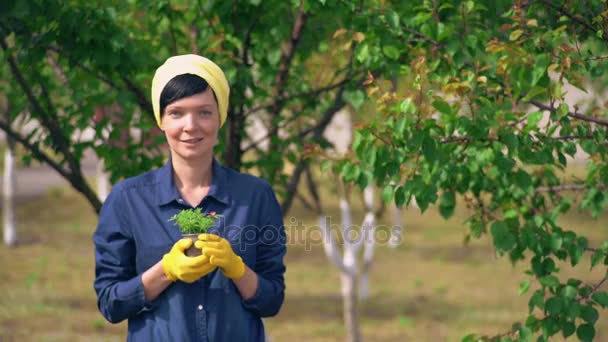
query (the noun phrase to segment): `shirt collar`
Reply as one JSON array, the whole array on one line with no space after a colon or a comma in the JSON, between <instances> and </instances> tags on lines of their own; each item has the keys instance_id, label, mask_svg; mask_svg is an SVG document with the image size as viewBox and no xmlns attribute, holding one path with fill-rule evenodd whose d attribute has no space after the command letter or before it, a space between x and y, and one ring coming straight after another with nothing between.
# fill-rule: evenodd
<instances>
[{"instance_id":1,"label":"shirt collar","mask_svg":"<svg viewBox=\"0 0 608 342\"><path fill-rule=\"evenodd\" d=\"M173 201L177 201L181 196L174 182L171 157L166 164L157 171L156 176L156 182L158 185L156 195L156 200L158 205L165 205ZM214 198L224 204L229 204L230 198L228 190L227 173L226 169L213 158L212 163L212 173L211 184L207 196Z\"/></svg>"}]
</instances>

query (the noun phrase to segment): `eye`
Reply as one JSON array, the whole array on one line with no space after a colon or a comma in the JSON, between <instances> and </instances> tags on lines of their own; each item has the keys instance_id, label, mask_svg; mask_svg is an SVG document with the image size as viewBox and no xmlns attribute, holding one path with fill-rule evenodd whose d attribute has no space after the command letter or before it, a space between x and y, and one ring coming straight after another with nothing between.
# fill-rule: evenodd
<instances>
[{"instance_id":1,"label":"eye","mask_svg":"<svg viewBox=\"0 0 608 342\"><path fill-rule=\"evenodd\" d=\"M171 116L177 117L182 115L182 112L178 111L170 111L169 114Z\"/></svg>"},{"instance_id":2,"label":"eye","mask_svg":"<svg viewBox=\"0 0 608 342\"><path fill-rule=\"evenodd\" d=\"M201 111L200 110L199 115L204 116L208 116L212 114L210 111Z\"/></svg>"}]
</instances>

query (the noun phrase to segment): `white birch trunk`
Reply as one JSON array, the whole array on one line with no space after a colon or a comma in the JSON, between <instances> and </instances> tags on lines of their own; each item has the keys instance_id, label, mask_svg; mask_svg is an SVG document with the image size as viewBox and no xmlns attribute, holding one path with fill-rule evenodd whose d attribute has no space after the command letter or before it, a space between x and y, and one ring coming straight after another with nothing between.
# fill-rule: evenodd
<instances>
[{"instance_id":1,"label":"white birch trunk","mask_svg":"<svg viewBox=\"0 0 608 342\"><path fill-rule=\"evenodd\" d=\"M373 186L369 186L364 189L364 202L366 209L366 213L361 230L361 239L363 242L363 263L361 272L359 298L364 301L369 298L369 273L372 263L375 244L375 215L373 209L373 202L374 190Z\"/></svg>"},{"instance_id":2,"label":"white birch trunk","mask_svg":"<svg viewBox=\"0 0 608 342\"><path fill-rule=\"evenodd\" d=\"M4 155L3 196L3 215L4 219L3 226L3 236L5 245L10 246L14 246L17 241L17 236L14 207L14 200L16 187L15 170L15 147L11 138L7 136L7 147Z\"/></svg>"},{"instance_id":3,"label":"white birch trunk","mask_svg":"<svg viewBox=\"0 0 608 342\"><path fill-rule=\"evenodd\" d=\"M345 327L347 335L347 342L359 342L362 340L360 330L358 312L357 260L356 256L358 240L352 226L352 218L349 204L345 197L340 198L340 204L343 238L344 244L343 263L344 267L341 273L341 283L343 302Z\"/></svg>"},{"instance_id":4,"label":"white birch trunk","mask_svg":"<svg viewBox=\"0 0 608 342\"><path fill-rule=\"evenodd\" d=\"M96 185L98 196L101 202L104 202L107 197L109 193L110 188L110 184L107 173L104 170L104 163L102 159L97 162L96 171L96 179L97 187Z\"/></svg>"},{"instance_id":5,"label":"white birch trunk","mask_svg":"<svg viewBox=\"0 0 608 342\"><path fill-rule=\"evenodd\" d=\"M393 225L392 225L390 234L391 234L388 242L388 246L393 249L400 245L402 240L403 228L402 224L401 213L398 207L393 203L392 203L390 207Z\"/></svg>"}]
</instances>

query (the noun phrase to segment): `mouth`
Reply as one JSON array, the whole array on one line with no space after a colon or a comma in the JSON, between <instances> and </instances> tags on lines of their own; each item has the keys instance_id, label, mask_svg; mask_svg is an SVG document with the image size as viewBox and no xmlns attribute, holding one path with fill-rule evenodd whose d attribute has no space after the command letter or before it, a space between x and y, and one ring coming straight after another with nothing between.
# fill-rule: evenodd
<instances>
[{"instance_id":1,"label":"mouth","mask_svg":"<svg viewBox=\"0 0 608 342\"><path fill-rule=\"evenodd\" d=\"M202 138L193 138L191 139L187 139L179 140L183 143L188 144L196 144L202 141L204 139Z\"/></svg>"}]
</instances>

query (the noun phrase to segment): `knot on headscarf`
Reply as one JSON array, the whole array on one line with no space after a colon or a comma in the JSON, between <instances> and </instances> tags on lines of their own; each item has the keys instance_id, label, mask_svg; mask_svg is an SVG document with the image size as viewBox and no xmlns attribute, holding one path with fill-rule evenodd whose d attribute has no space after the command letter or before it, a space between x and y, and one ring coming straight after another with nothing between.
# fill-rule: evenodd
<instances>
[{"instance_id":1,"label":"knot on headscarf","mask_svg":"<svg viewBox=\"0 0 608 342\"><path fill-rule=\"evenodd\" d=\"M160 101L160 96L164 88L170 80L179 75L186 74L191 74L196 75L202 78L207 82L214 92L218 102L218 108L220 116L220 128L224 123L227 116L229 93L230 92L229 85L223 72L220 67L210 60L201 56L192 54L175 56L168 58L156 71L152 83L151 94L154 113L157 124L160 128L161 124Z\"/></svg>"}]
</instances>

